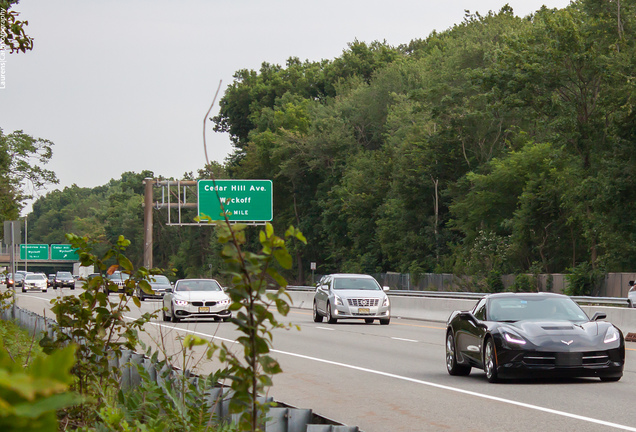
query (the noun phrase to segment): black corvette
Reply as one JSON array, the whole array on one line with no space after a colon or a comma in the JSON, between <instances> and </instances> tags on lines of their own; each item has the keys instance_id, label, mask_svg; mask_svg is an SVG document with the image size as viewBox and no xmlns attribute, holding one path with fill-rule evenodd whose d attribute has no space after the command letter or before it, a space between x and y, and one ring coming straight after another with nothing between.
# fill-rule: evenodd
<instances>
[{"instance_id":1,"label":"black corvette","mask_svg":"<svg viewBox=\"0 0 636 432\"><path fill-rule=\"evenodd\" d=\"M501 379L544 376L561 377L598 377L604 381L617 381L622 377L625 357L624 337L621 331L609 322L599 321L606 318L606 314L598 313L590 320L583 310L568 296L550 293L502 293L489 295L481 299L471 311L454 311L448 319L446 337L446 364L449 375L468 375L472 367L484 369L488 381L495 382Z\"/></svg>"}]
</instances>

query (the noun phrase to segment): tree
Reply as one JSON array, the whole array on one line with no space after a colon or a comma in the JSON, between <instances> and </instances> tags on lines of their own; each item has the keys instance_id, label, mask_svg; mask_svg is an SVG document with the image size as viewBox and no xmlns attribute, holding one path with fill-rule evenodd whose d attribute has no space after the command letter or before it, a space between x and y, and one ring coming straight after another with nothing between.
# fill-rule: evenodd
<instances>
[{"instance_id":1,"label":"tree","mask_svg":"<svg viewBox=\"0 0 636 432\"><path fill-rule=\"evenodd\" d=\"M0 0L0 13L3 19L2 26L2 43L9 48L11 53L18 52L25 52L33 49L33 38L27 35L24 28L28 25L28 21L22 21L18 19L19 13L11 10L11 8L19 3L19 0Z\"/></svg>"},{"instance_id":2,"label":"tree","mask_svg":"<svg viewBox=\"0 0 636 432\"><path fill-rule=\"evenodd\" d=\"M33 197L33 192L40 190L47 185L59 183L55 173L42 167L49 162L52 156L52 141L40 138L34 138L19 130L6 136L0 127L0 188L0 220L16 219L24 206L24 201Z\"/></svg>"}]
</instances>

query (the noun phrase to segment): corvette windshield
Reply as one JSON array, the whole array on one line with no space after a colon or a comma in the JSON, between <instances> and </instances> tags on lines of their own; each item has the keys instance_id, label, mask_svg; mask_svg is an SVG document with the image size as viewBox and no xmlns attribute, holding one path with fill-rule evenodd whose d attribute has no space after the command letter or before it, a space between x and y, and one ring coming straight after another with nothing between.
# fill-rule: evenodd
<instances>
[{"instance_id":1,"label":"corvette windshield","mask_svg":"<svg viewBox=\"0 0 636 432\"><path fill-rule=\"evenodd\" d=\"M588 317L576 303L569 298L565 297L546 297L516 296L510 297L494 298L490 300L488 315L490 321L509 322L514 322L524 320L541 320L558 321L585 322L590 321Z\"/></svg>"},{"instance_id":2,"label":"corvette windshield","mask_svg":"<svg viewBox=\"0 0 636 432\"><path fill-rule=\"evenodd\" d=\"M375 280L367 278L335 278L333 284L333 289L338 290L380 290L380 287Z\"/></svg>"}]
</instances>

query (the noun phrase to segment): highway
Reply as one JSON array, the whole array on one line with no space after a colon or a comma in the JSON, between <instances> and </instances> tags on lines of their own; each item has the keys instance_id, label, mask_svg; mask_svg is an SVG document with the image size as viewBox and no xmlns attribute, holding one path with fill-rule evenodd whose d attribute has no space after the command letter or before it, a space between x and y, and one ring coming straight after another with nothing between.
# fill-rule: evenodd
<instances>
[{"instance_id":1,"label":"highway","mask_svg":"<svg viewBox=\"0 0 636 432\"><path fill-rule=\"evenodd\" d=\"M604 383L597 379L531 380L489 384L482 371L473 370L468 377L450 377L445 370L444 323L394 318L389 326L349 322L334 324L314 323L309 310L292 309L289 316L279 318L302 329L275 330L273 356L278 359L284 372L274 378L274 384L269 393L274 399L299 408L310 408L321 415L349 425L357 425L364 432L409 431L610 431L623 430L636 431L636 416L631 415L631 403L636 400L636 343L627 343L627 356L624 377L617 383ZM172 353L178 346L177 337L190 333L230 344L238 334L231 323L218 323L210 321L167 323L159 319L148 324L146 342L155 341ZM18 306L43 314L51 298L59 294L50 288L47 293L16 293ZM146 300L139 309L132 304L131 319L162 307L158 300ZM197 371L204 373L214 369L216 365L196 360ZM63 289L63 295L75 295L82 291Z\"/></svg>"}]
</instances>

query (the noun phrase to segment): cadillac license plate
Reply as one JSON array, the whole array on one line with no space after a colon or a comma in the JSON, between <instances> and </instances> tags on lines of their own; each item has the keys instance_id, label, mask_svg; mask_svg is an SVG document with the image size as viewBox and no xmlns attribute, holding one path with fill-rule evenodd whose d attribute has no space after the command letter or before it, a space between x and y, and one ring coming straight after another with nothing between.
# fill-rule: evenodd
<instances>
[{"instance_id":1,"label":"cadillac license plate","mask_svg":"<svg viewBox=\"0 0 636 432\"><path fill-rule=\"evenodd\" d=\"M210 312L210 308L208 307L199 307L199 310L198 308L199 313L208 313Z\"/></svg>"},{"instance_id":2,"label":"cadillac license plate","mask_svg":"<svg viewBox=\"0 0 636 432\"><path fill-rule=\"evenodd\" d=\"M359 308L358 311L359 314L370 314L370 309L368 308Z\"/></svg>"}]
</instances>

